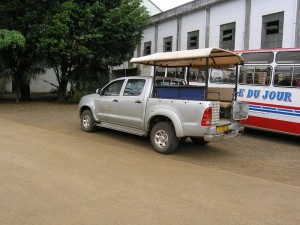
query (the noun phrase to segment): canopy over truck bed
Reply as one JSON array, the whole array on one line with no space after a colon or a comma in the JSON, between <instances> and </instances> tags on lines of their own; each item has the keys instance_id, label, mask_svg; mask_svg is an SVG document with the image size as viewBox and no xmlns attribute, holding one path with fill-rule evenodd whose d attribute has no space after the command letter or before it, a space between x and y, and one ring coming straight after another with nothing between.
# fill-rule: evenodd
<instances>
[{"instance_id":1,"label":"canopy over truck bed","mask_svg":"<svg viewBox=\"0 0 300 225\"><path fill-rule=\"evenodd\" d=\"M214 68L218 69L227 68L231 68L239 64L243 61L242 57L235 53L223 49L215 48L206 48L204 49L200 49L180 51L169 52L157 53L137 58L133 58L130 62L135 63L155 66L168 67L181 67L204 68Z\"/></svg>"},{"instance_id":2,"label":"canopy over truck bed","mask_svg":"<svg viewBox=\"0 0 300 225\"><path fill-rule=\"evenodd\" d=\"M129 62L134 63L154 66L156 71L156 66L165 67L185 67L192 68L205 69L206 73L206 84L205 99L207 99L208 87L209 68L219 69L232 68L238 65L243 63L243 58L239 55L233 52L218 48L203 48L205 49L200 49L180 51L169 52L157 53L137 58L134 58ZM236 77L235 92L234 98L236 99L237 95L237 77ZM189 75L187 81L189 84ZM236 71L236 76L238 73ZM156 72L153 73L156 74Z\"/></svg>"}]
</instances>

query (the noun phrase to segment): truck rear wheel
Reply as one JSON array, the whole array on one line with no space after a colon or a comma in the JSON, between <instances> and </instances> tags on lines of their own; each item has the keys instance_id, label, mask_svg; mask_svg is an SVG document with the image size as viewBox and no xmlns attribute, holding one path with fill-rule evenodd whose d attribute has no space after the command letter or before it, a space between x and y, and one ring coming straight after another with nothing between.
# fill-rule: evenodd
<instances>
[{"instance_id":1,"label":"truck rear wheel","mask_svg":"<svg viewBox=\"0 0 300 225\"><path fill-rule=\"evenodd\" d=\"M94 119L91 111L87 109L88 110L84 110L81 115L81 125L82 129L86 132L93 132L95 129L95 121Z\"/></svg>"},{"instance_id":2,"label":"truck rear wheel","mask_svg":"<svg viewBox=\"0 0 300 225\"><path fill-rule=\"evenodd\" d=\"M167 122L163 121L165 122L160 122L155 125L152 129L150 135L150 137L151 143L154 148L156 152L163 154L169 154L175 152L178 146L179 140L176 136L176 134L172 123L171 122Z\"/></svg>"}]
</instances>

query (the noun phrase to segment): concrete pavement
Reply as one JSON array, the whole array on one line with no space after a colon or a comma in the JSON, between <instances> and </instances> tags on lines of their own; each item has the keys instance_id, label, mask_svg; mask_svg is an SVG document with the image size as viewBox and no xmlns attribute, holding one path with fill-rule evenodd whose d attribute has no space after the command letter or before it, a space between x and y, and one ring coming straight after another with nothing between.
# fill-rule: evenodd
<instances>
[{"instance_id":1,"label":"concrete pavement","mask_svg":"<svg viewBox=\"0 0 300 225\"><path fill-rule=\"evenodd\" d=\"M54 132L0 119L0 225L65 224L111 225L122 224L181 224L218 225L247 224L251 225L262 224L273 224L296 225L300 224L300 188L296 187L212 169L196 165L180 162L163 155L150 155L128 150L111 145L103 144Z\"/></svg>"}]
</instances>

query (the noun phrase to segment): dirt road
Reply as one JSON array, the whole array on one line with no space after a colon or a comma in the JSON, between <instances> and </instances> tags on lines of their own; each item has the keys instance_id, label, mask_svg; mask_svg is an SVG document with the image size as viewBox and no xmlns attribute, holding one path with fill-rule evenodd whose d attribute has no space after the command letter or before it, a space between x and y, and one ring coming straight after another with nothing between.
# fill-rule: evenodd
<instances>
[{"instance_id":1,"label":"dirt road","mask_svg":"<svg viewBox=\"0 0 300 225\"><path fill-rule=\"evenodd\" d=\"M296 186L300 186L300 138L292 136L247 129L244 135L237 138L215 143L211 143L206 146L200 147L196 146L190 142L182 142L178 150L175 154L166 156L159 155L153 151L148 138L145 138L109 130L103 130L93 133L85 133L81 131L79 117L77 111L77 105L73 104L61 104L53 103L34 102L30 103L23 103L19 105L12 103L0 103L0 117L12 121L76 137L80 137L95 142L107 144L133 151L137 151L145 154L154 155L158 157L166 157L171 160L175 160L216 169L224 170L230 172Z\"/></svg>"},{"instance_id":2,"label":"dirt road","mask_svg":"<svg viewBox=\"0 0 300 225\"><path fill-rule=\"evenodd\" d=\"M211 143L201 149L190 142L182 142L178 152L172 155L161 155L153 151L148 139L109 130L103 130L91 134L82 132L80 128L76 105L63 105L52 103L35 103L22 104L0 103L0 225L60 224L109 225L125 224L192 225L233 225L261 225L270 224L299 225L300 200L299 139L282 135L278 135L255 131L248 131L244 136L218 143Z\"/></svg>"}]
</instances>

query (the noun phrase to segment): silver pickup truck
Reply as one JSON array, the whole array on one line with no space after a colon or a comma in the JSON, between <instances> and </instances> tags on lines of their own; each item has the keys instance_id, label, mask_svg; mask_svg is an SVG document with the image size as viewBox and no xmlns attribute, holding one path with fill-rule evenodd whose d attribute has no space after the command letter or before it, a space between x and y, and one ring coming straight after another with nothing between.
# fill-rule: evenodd
<instances>
[{"instance_id":1,"label":"silver pickup truck","mask_svg":"<svg viewBox=\"0 0 300 225\"><path fill-rule=\"evenodd\" d=\"M100 90L93 94L82 97L79 104L79 113L81 120L81 126L84 131L91 132L97 127L108 128L133 134L143 136L150 136L151 144L158 153L168 154L173 152L177 149L180 139L190 138L194 143L201 144L205 144L212 141L219 141L236 136L244 130L240 125L239 120L246 119L248 115L248 108L246 103L236 101L226 102L224 107L220 100L209 100L206 87L187 85L184 82L173 85L160 85L166 82L157 82L158 78L154 77L135 76L133 77L123 77L112 81ZM227 109L227 114L220 113L225 108Z\"/></svg>"}]
</instances>

